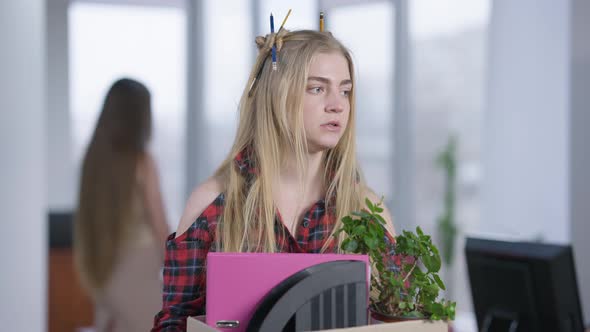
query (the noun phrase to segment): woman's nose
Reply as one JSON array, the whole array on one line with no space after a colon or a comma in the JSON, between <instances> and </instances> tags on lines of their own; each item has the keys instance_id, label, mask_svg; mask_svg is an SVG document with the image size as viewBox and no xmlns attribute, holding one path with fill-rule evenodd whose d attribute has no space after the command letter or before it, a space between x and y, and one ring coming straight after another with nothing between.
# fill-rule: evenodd
<instances>
[{"instance_id":1,"label":"woman's nose","mask_svg":"<svg viewBox=\"0 0 590 332\"><path fill-rule=\"evenodd\" d=\"M344 109L344 101L342 96L341 96L338 91L337 93L333 93L329 95L325 109L327 112L336 113L341 113Z\"/></svg>"}]
</instances>

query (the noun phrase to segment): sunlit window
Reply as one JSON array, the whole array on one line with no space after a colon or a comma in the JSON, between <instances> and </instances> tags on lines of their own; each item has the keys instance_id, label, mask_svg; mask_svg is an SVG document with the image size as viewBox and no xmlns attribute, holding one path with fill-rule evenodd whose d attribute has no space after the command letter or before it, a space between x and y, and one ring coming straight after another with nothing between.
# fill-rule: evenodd
<instances>
[{"instance_id":1,"label":"sunlit window","mask_svg":"<svg viewBox=\"0 0 590 332\"><path fill-rule=\"evenodd\" d=\"M392 128L393 124L393 104L394 38L392 37L394 24L394 7L392 2L386 1L366 4L362 3L352 5L336 6L328 10L326 14L326 25L329 30L350 49L356 66L357 132L358 154L363 171L369 186L380 196L385 195L387 205L391 208L391 203L394 195L393 182L393 169L394 165Z\"/></svg>"},{"instance_id":2,"label":"sunlit window","mask_svg":"<svg viewBox=\"0 0 590 332\"><path fill-rule=\"evenodd\" d=\"M410 34L412 50L411 75L413 79L412 89L414 116L415 167L416 222L430 233L437 234L437 218L443 213L445 172L435 164L436 157L442 152L452 136L456 137L456 200L454 221L458 228L453 264L444 276L451 297L457 301L459 311L469 310L470 296L468 292L463 251L464 235L477 227L480 221L480 162L481 156L480 131L484 100L484 91L486 80L486 51L490 0L456 0L448 1L426 0L411 0L410 5Z\"/></svg>"},{"instance_id":3,"label":"sunlit window","mask_svg":"<svg viewBox=\"0 0 590 332\"><path fill-rule=\"evenodd\" d=\"M207 158L199 157L199 167L205 168L208 177L216 168L228 154L234 139L237 126L239 100L247 81L255 46L250 25L250 9L248 1L234 0L206 0L204 4L204 21L205 31L203 48L205 77L203 81L204 112L207 130Z\"/></svg>"},{"instance_id":4,"label":"sunlit window","mask_svg":"<svg viewBox=\"0 0 590 332\"><path fill-rule=\"evenodd\" d=\"M107 90L114 81L122 77L133 78L145 84L151 90L154 125L152 149L158 164L168 220L175 227L180 217L184 202L185 131L184 127L186 91L185 75L186 71L186 17L184 9L176 7L151 7L100 4L85 2L73 2L69 8L70 82L70 97L73 137L73 154L78 168L93 130Z\"/></svg>"}]
</instances>

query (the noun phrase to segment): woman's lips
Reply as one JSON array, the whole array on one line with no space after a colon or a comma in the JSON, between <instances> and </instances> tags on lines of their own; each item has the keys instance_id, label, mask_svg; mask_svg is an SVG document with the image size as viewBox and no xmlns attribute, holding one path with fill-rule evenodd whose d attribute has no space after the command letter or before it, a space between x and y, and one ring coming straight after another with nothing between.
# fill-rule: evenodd
<instances>
[{"instance_id":1,"label":"woman's lips","mask_svg":"<svg viewBox=\"0 0 590 332\"><path fill-rule=\"evenodd\" d=\"M335 132L340 131L341 127L339 123L335 121L332 121L321 125L322 128L326 130Z\"/></svg>"}]
</instances>

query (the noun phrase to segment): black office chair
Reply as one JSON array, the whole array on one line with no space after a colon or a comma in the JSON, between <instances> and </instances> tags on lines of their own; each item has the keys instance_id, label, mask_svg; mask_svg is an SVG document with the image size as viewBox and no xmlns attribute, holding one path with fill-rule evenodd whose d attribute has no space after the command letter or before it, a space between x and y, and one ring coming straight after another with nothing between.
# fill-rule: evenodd
<instances>
[{"instance_id":1,"label":"black office chair","mask_svg":"<svg viewBox=\"0 0 590 332\"><path fill-rule=\"evenodd\" d=\"M246 331L274 332L279 331L289 332L302 331L311 331L336 328L343 328L367 325L367 306L368 296L366 263L358 261L333 261L312 266L297 273L288 278L271 290L258 306L248 326Z\"/></svg>"}]
</instances>

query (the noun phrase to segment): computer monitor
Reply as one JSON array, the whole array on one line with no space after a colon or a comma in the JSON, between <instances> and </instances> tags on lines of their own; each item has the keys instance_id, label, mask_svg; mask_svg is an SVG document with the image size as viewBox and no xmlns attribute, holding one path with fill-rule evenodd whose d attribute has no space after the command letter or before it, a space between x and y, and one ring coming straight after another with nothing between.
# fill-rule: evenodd
<instances>
[{"instance_id":1,"label":"computer monitor","mask_svg":"<svg viewBox=\"0 0 590 332\"><path fill-rule=\"evenodd\" d=\"M484 239L468 238L465 249L473 303L479 332L527 332L531 331L540 332L584 332L584 327L571 246L521 242L508 242Z\"/></svg>"}]
</instances>

